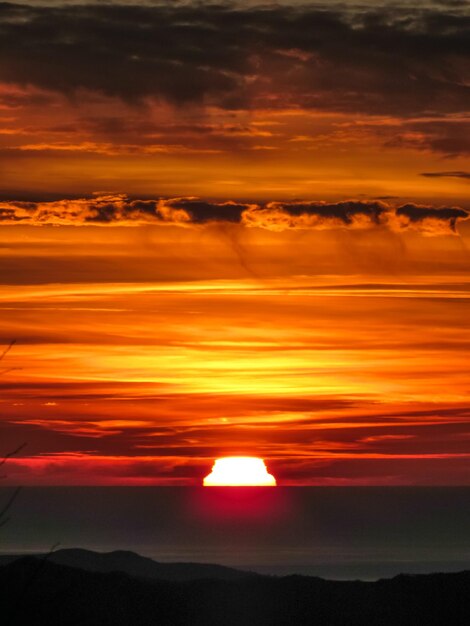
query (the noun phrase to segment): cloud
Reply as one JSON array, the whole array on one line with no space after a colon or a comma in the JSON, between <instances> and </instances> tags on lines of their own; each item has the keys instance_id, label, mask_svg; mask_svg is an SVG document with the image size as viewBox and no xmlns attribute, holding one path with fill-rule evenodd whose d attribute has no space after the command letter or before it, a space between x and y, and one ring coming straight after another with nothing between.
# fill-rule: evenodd
<instances>
[{"instance_id":1,"label":"cloud","mask_svg":"<svg viewBox=\"0 0 470 626\"><path fill-rule=\"evenodd\" d=\"M460 119L447 119L428 121L417 121L410 123L405 123L392 139L388 140L385 145L389 147L407 148L442 153L450 157L470 154L470 121L467 117Z\"/></svg>"},{"instance_id":2,"label":"cloud","mask_svg":"<svg viewBox=\"0 0 470 626\"><path fill-rule=\"evenodd\" d=\"M0 223L38 225L107 225L172 224L201 224L215 221L220 222L240 222L242 213L256 205L235 203L231 201L212 203L194 197L147 200L130 199L123 193L113 195L98 195L92 198L84 198L72 200L62 200L47 202L28 202L18 201L0 202Z\"/></svg>"},{"instance_id":3,"label":"cloud","mask_svg":"<svg viewBox=\"0 0 470 626\"><path fill-rule=\"evenodd\" d=\"M470 180L470 172L462 171L444 171L440 172L424 172L419 175L429 178L447 178L445 177L454 178L466 179Z\"/></svg>"},{"instance_id":4,"label":"cloud","mask_svg":"<svg viewBox=\"0 0 470 626\"><path fill-rule=\"evenodd\" d=\"M400 230L405 229L414 228L428 234L443 234L456 233L456 226L458 221L468 219L470 213L464 209L448 207L436 208L408 204L400 207L396 210L394 223Z\"/></svg>"},{"instance_id":5,"label":"cloud","mask_svg":"<svg viewBox=\"0 0 470 626\"><path fill-rule=\"evenodd\" d=\"M30 86L26 90L13 85L0 85L0 110L13 110L25 107L26 106L47 107L54 101L50 94L39 92ZM0 9L0 16L1 14L1 7Z\"/></svg>"},{"instance_id":6,"label":"cloud","mask_svg":"<svg viewBox=\"0 0 470 626\"><path fill-rule=\"evenodd\" d=\"M200 148L177 144L129 144L101 143L90 141L86 141L75 143L57 141L55 142L48 142L27 144L23 144L16 147L7 149L10 152L16 151L25 152L60 152L97 154L109 156L140 154L144 155L161 154L217 154L219 150L208 148ZM10 134L25 134L25 132L15 130Z\"/></svg>"},{"instance_id":7,"label":"cloud","mask_svg":"<svg viewBox=\"0 0 470 626\"><path fill-rule=\"evenodd\" d=\"M269 202L265 204L227 202L210 202L194 197L147 199L131 199L123 194L97 195L92 198L68 199L46 202L0 201L0 224L16 225L53 226L68 225L72 226L101 225L135 226L148 224L161 225L197 226L216 223L222 226L226 224L251 228L255 227L272 231L299 230L324 230L339 229L360 230L376 228L384 228L397 232L415 230L427 235L456 235L458 222L469 219L470 212L460 207L437 207L409 204L396 207L383 201L359 201L355 200L331 203L321 201Z\"/></svg>"},{"instance_id":8,"label":"cloud","mask_svg":"<svg viewBox=\"0 0 470 626\"><path fill-rule=\"evenodd\" d=\"M242 204L231 201L220 203L214 203L206 202L197 198L177 198L164 201L163 205L170 209L183 211L188 214L194 223L203 223L212 221L233 222L240 222L243 213L256 207L256 205Z\"/></svg>"},{"instance_id":9,"label":"cloud","mask_svg":"<svg viewBox=\"0 0 470 626\"><path fill-rule=\"evenodd\" d=\"M344 227L355 228L369 228L375 225L380 225L382 216L389 208L382 202L370 202L351 201L337 203L315 202L285 203L275 202L269 203L263 207L255 207L243 213L243 223L248 226L253 226L280 231L293 228L298 229L314 228L319 229L327 229Z\"/></svg>"},{"instance_id":10,"label":"cloud","mask_svg":"<svg viewBox=\"0 0 470 626\"><path fill-rule=\"evenodd\" d=\"M10 84L27 85L73 97L85 90L119 98L127 102L142 103L148 98L167 101L179 106L190 103L211 104L227 109L249 108L259 106L276 109L284 106L337 111L410 115L426 112L459 113L469 108L468 63L470 48L468 13L463 5L432 6L426 10L411 7L375 9L293 5L249 6L176 3L154 6L109 4L38 6L2 3L0 7L0 44L2 51L0 80Z\"/></svg>"},{"instance_id":11,"label":"cloud","mask_svg":"<svg viewBox=\"0 0 470 626\"><path fill-rule=\"evenodd\" d=\"M396 232L411 229L420 231L424 234L431 235L456 234L456 226L459 220L467 220L470 213L464 209L444 207L438 208L409 204L396 208L383 202L351 201L335 203L318 202L286 203L273 202L261 207L256 207L244 212L242 218L244 225L277 231L289 229L333 229L337 228L360 229L367 229L375 227L384 227Z\"/></svg>"},{"instance_id":12,"label":"cloud","mask_svg":"<svg viewBox=\"0 0 470 626\"><path fill-rule=\"evenodd\" d=\"M191 221L190 215L182 209L174 208L159 200L130 200L124 195L103 195L88 199L63 200L48 202L0 202L0 223L38 225L51 225L116 224L125 225L151 223L175 223L179 224Z\"/></svg>"}]
</instances>

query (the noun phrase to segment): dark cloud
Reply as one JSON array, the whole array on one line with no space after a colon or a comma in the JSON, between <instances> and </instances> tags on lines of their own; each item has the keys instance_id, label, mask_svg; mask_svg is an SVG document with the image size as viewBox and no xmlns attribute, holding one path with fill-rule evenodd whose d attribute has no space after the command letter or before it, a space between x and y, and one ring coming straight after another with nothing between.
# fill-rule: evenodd
<instances>
[{"instance_id":1,"label":"dark cloud","mask_svg":"<svg viewBox=\"0 0 470 626\"><path fill-rule=\"evenodd\" d=\"M470 16L458 5L425 10L412 8L354 11L335 7L274 5L262 7L222 6L180 3L148 6L106 4L37 6L2 3L0 7L0 50L2 57L0 80L21 85L31 85L73 96L85 89L121 98L128 102L141 102L148 98L162 99L179 105L187 103L211 103L225 108L297 106L328 110L409 115L426 112L459 113L467 109L469 99L468 72L470 52Z\"/></svg>"},{"instance_id":2,"label":"dark cloud","mask_svg":"<svg viewBox=\"0 0 470 626\"><path fill-rule=\"evenodd\" d=\"M256 207L250 212L245 213L244 217L246 225L258 225L258 218L269 221L273 219L272 226L288 227L311 227L326 228L341 225L355 227L378 225L381 221L381 217L387 210L387 205L380 202L347 201L334 203L316 202L283 203L279 202L272 202L263 207ZM268 222L264 225L269 227Z\"/></svg>"},{"instance_id":3,"label":"dark cloud","mask_svg":"<svg viewBox=\"0 0 470 626\"><path fill-rule=\"evenodd\" d=\"M332 229L336 228L365 229L376 227L384 227L394 231L403 231L409 229L419 230L428 235L455 234L457 221L469 218L470 212L459 208L439 208L409 204L397 208L384 202L356 201L334 203L316 202L292 203L282 203L274 202L252 208L243 214L243 222L248 226L254 226L279 231L290 229Z\"/></svg>"},{"instance_id":4,"label":"dark cloud","mask_svg":"<svg viewBox=\"0 0 470 626\"><path fill-rule=\"evenodd\" d=\"M444 171L440 172L424 172L419 175L429 178L444 178L448 177L451 178L470 179L470 172L462 171Z\"/></svg>"},{"instance_id":5,"label":"dark cloud","mask_svg":"<svg viewBox=\"0 0 470 626\"><path fill-rule=\"evenodd\" d=\"M402 223L404 227L411 225L423 225L428 228L432 228L434 224L438 233L443 227L456 233L456 225L459 220L468 219L470 212L459 208L434 208L409 204L399 207L396 211L396 215L399 219L404 218Z\"/></svg>"},{"instance_id":6,"label":"dark cloud","mask_svg":"<svg viewBox=\"0 0 470 626\"><path fill-rule=\"evenodd\" d=\"M191 222L191 217L184 209L175 208L160 200L130 200L124 195L103 195L91 198L45 202L0 202L0 222L7 223L18 223L36 225L54 225L113 224L176 223Z\"/></svg>"},{"instance_id":7,"label":"dark cloud","mask_svg":"<svg viewBox=\"0 0 470 626\"><path fill-rule=\"evenodd\" d=\"M455 234L458 221L469 219L470 211L456 207L437 207L408 204L398 207L379 201L348 201L332 203L318 201L292 202L271 202L264 204L228 202L210 202L197 198L130 199L125 195L98 195L92 198L70 199L46 202L0 201L0 223L6 224L47 225L69 225L73 226L90 225L139 225L143 224L193 226L216 223L221 226L230 224L248 227L255 227L275 231L311 229L320 230L344 228L358 230L380 227L394 231L417 230L429 235ZM237 248L237 254L242 256L242 251ZM224 231L225 236L231 236L230 232Z\"/></svg>"},{"instance_id":8,"label":"dark cloud","mask_svg":"<svg viewBox=\"0 0 470 626\"><path fill-rule=\"evenodd\" d=\"M139 137L145 136L150 134L154 135L161 131L161 126L157 125L143 116L125 116L109 115L100 117L96 116L81 118L78 123L72 124L67 127L59 125L50 128L50 130L60 132L76 132L85 130L96 135L111 136L111 137L127 135L139 135Z\"/></svg>"},{"instance_id":9,"label":"dark cloud","mask_svg":"<svg viewBox=\"0 0 470 626\"><path fill-rule=\"evenodd\" d=\"M186 223L201 224L215 221L239 223L243 213L256 205L236 203L232 201L213 203L196 198L146 199L130 199L125 195L117 194L115 195L98 195L92 198L70 199L46 202L32 202L14 201L0 202L0 223L18 223L40 225L78 225L89 224L93 225L118 224L182 224Z\"/></svg>"},{"instance_id":10,"label":"dark cloud","mask_svg":"<svg viewBox=\"0 0 470 626\"><path fill-rule=\"evenodd\" d=\"M390 147L403 147L442 153L448 156L456 156L470 154L470 121L468 119L451 120L418 121L404 124L403 128L390 140L385 143Z\"/></svg>"},{"instance_id":11,"label":"dark cloud","mask_svg":"<svg viewBox=\"0 0 470 626\"><path fill-rule=\"evenodd\" d=\"M202 223L212 221L235 222L240 222L242 213L251 207L247 204L239 204L234 202L214 203L207 202L197 199L191 199L182 198L180 199L172 199L167 201L165 205L172 209L176 209L184 211L190 216L193 222L198 223Z\"/></svg>"}]
</instances>

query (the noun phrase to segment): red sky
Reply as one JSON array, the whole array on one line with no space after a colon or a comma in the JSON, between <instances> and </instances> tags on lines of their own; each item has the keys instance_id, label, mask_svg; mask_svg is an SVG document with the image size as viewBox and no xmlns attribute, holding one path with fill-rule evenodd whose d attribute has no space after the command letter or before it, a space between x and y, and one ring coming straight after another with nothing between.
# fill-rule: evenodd
<instances>
[{"instance_id":1,"label":"red sky","mask_svg":"<svg viewBox=\"0 0 470 626\"><path fill-rule=\"evenodd\" d=\"M414 8L388 3L359 11L350 4L258 7L249 2L225 7L165 4L88 6L29 4L0 7L0 45L5 54L0 71L0 322L2 344L17 341L2 361L0 407L1 453L28 443L8 464L9 484L198 484L217 456L234 454L262 456L280 484L470 484L470 434L468 401L470 188L468 12L463 4L422 3Z\"/></svg>"}]
</instances>

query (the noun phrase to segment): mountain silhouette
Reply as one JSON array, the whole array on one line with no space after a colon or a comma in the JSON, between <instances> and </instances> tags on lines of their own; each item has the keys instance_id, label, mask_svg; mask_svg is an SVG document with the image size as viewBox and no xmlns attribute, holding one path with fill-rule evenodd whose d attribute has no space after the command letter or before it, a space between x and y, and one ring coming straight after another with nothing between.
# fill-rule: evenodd
<instances>
[{"instance_id":1,"label":"mountain silhouette","mask_svg":"<svg viewBox=\"0 0 470 626\"><path fill-rule=\"evenodd\" d=\"M0 608L2 622L10 626L80 626L362 626L467 626L470 622L470 572L408 576L402 574L392 579L373 582L351 581L330 581L312 577L292 576L282 578L258 576L228 580L204 579L181 582L139 578L120 572L104 573L83 570L31 557L25 557L0 567Z\"/></svg>"},{"instance_id":2,"label":"mountain silhouette","mask_svg":"<svg viewBox=\"0 0 470 626\"><path fill-rule=\"evenodd\" d=\"M34 556L40 559L47 558L49 562L95 572L107 573L114 572L122 572L132 576L153 579L173 581L186 581L202 579L236 580L242 578L259 576L257 574L219 565L210 564L177 562L178 563L162 563L129 551L117 551L102 553L84 549L59 549L49 555L41 554ZM7 555L0 557L0 565L9 564L25 555Z\"/></svg>"}]
</instances>

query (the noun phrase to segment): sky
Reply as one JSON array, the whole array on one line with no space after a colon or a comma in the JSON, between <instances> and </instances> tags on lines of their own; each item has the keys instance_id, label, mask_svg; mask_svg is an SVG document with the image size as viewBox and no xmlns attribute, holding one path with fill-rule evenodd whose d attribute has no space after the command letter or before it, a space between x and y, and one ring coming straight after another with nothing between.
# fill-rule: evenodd
<instances>
[{"instance_id":1,"label":"sky","mask_svg":"<svg viewBox=\"0 0 470 626\"><path fill-rule=\"evenodd\" d=\"M468 2L232 3L156 2L29 2L0 4L0 340L5 349L0 370L0 455L27 444L8 460L4 484L51 485L198 485L219 455L260 455L281 485L470 485L470 410L468 404L470 191L470 14Z\"/></svg>"}]
</instances>

